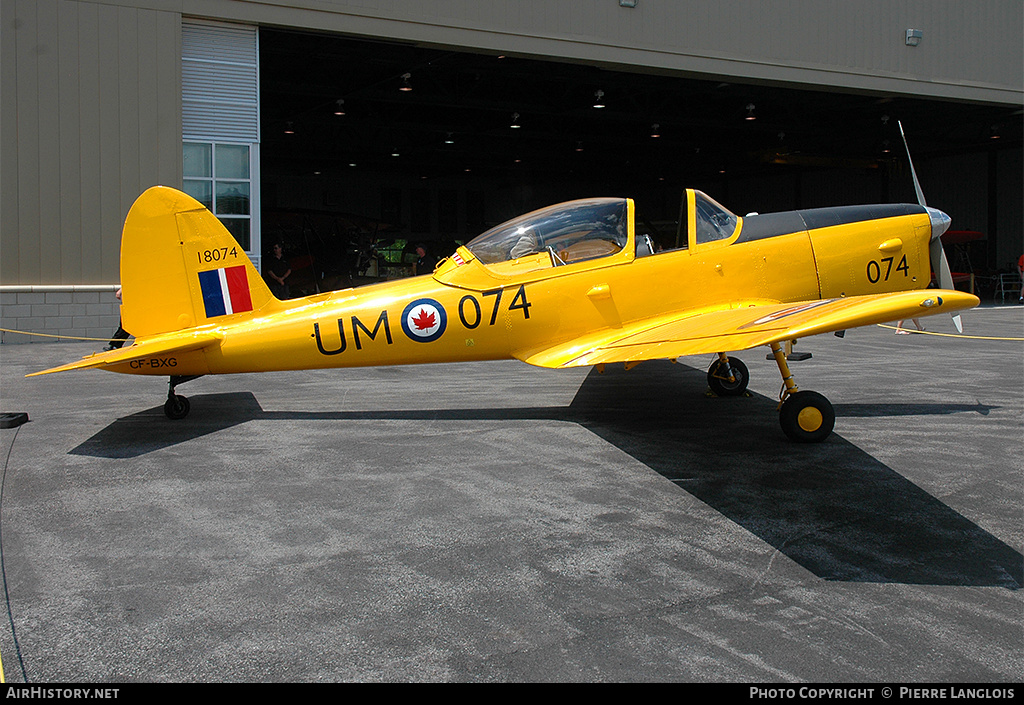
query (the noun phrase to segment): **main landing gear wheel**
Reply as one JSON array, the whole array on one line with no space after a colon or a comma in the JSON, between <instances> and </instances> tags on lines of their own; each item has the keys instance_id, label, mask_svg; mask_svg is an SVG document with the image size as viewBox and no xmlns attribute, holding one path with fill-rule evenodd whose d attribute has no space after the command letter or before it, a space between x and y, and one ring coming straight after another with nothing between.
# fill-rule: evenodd
<instances>
[{"instance_id":1,"label":"main landing gear wheel","mask_svg":"<svg viewBox=\"0 0 1024 705\"><path fill-rule=\"evenodd\" d=\"M783 431L792 441L805 443L820 442L829 436L834 428L835 416L831 403L821 394L811 391L797 391L786 398L780 410L780 421Z\"/></svg>"},{"instance_id":2,"label":"main landing gear wheel","mask_svg":"<svg viewBox=\"0 0 1024 705\"><path fill-rule=\"evenodd\" d=\"M171 394L165 403L164 408L164 412L167 417L172 420L179 420L184 418L188 415L190 408L190 402L185 396Z\"/></svg>"},{"instance_id":3,"label":"main landing gear wheel","mask_svg":"<svg viewBox=\"0 0 1024 705\"><path fill-rule=\"evenodd\" d=\"M711 364L707 374L708 384L713 393L720 397L735 396L740 396L746 391L749 381L749 375L747 367L739 359L731 357L727 360L717 359ZM732 372L732 381L730 380L729 367Z\"/></svg>"}]
</instances>

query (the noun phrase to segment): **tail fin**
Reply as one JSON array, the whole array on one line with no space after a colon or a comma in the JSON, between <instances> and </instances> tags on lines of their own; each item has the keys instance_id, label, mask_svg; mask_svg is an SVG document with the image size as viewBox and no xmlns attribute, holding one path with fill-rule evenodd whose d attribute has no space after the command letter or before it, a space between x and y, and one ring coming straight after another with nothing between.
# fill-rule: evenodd
<instances>
[{"instance_id":1,"label":"tail fin","mask_svg":"<svg viewBox=\"0 0 1024 705\"><path fill-rule=\"evenodd\" d=\"M125 222L121 244L122 326L137 338L185 329L211 322L229 321L231 316L259 310L276 300L239 244L214 215L195 199L175 189L159 186L148 189L134 203Z\"/></svg>"}]
</instances>

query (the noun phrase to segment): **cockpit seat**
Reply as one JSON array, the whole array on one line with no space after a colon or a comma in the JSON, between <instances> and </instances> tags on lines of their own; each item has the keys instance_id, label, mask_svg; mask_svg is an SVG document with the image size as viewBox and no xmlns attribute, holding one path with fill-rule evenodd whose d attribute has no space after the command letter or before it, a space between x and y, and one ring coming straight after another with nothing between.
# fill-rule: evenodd
<instances>
[{"instance_id":1,"label":"cockpit seat","mask_svg":"<svg viewBox=\"0 0 1024 705\"><path fill-rule=\"evenodd\" d=\"M612 254L621 250L620 246L614 242L603 239L590 239L579 241L562 250L557 253L559 257L563 262L568 263L580 261L608 255Z\"/></svg>"}]
</instances>

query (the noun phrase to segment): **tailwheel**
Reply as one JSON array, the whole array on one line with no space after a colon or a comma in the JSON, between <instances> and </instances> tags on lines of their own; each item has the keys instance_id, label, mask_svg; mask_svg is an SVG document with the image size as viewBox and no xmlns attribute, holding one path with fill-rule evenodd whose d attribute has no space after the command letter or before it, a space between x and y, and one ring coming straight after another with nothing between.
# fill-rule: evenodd
<instances>
[{"instance_id":1,"label":"tailwheel","mask_svg":"<svg viewBox=\"0 0 1024 705\"><path fill-rule=\"evenodd\" d=\"M184 418L188 415L190 408L190 402L185 396L171 394L168 398L164 406L164 412L167 417L172 420L179 420Z\"/></svg>"},{"instance_id":2,"label":"tailwheel","mask_svg":"<svg viewBox=\"0 0 1024 705\"><path fill-rule=\"evenodd\" d=\"M172 420L179 420L185 418L188 414L190 410L190 402L186 397L175 394L175 389L177 385L196 379L202 375L183 376L175 375L169 378L169 387L167 399L164 405L164 412L167 417Z\"/></svg>"},{"instance_id":3,"label":"tailwheel","mask_svg":"<svg viewBox=\"0 0 1024 705\"><path fill-rule=\"evenodd\" d=\"M712 363L707 374L707 379L710 389L718 396L740 396L746 391L749 380L748 368L738 358L731 358L721 354L719 358Z\"/></svg>"},{"instance_id":4,"label":"tailwheel","mask_svg":"<svg viewBox=\"0 0 1024 705\"><path fill-rule=\"evenodd\" d=\"M786 397L780 408L780 421L783 431L792 441L808 443L819 442L828 437L834 428L835 416L831 403L821 394L811 391L798 391Z\"/></svg>"}]
</instances>

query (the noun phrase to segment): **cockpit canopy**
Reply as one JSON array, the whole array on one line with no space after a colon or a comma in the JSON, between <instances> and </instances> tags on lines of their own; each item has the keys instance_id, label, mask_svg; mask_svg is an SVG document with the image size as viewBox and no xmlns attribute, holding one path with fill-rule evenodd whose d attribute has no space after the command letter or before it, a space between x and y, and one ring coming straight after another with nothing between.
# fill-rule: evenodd
<instances>
[{"instance_id":1,"label":"cockpit canopy","mask_svg":"<svg viewBox=\"0 0 1024 705\"><path fill-rule=\"evenodd\" d=\"M684 211L674 233L659 231L647 221L637 218L633 200L626 198L594 198L561 203L528 213L496 226L472 240L435 270L434 277L445 284L484 291L511 281L529 281L626 264L637 259L680 250L703 251L708 248L726 247L738 237L743 219L736 216L699 191L687 189L684 196Z\"/></svg>"},{"instance_id":2,"label":"cockpit canopy","mask_svg":"<svg viewBox=\"0 0 1024 705\"><path fill-rule=\"evenodd\" d=\"M465 245L481 263L488 265L518 259L534 253L549 252L559 265L610 255L623 249L628 241L628 221L627 198L595 198L564 203L537 210L501 224L487 231Z\"/></svg>"}]
</instances>

